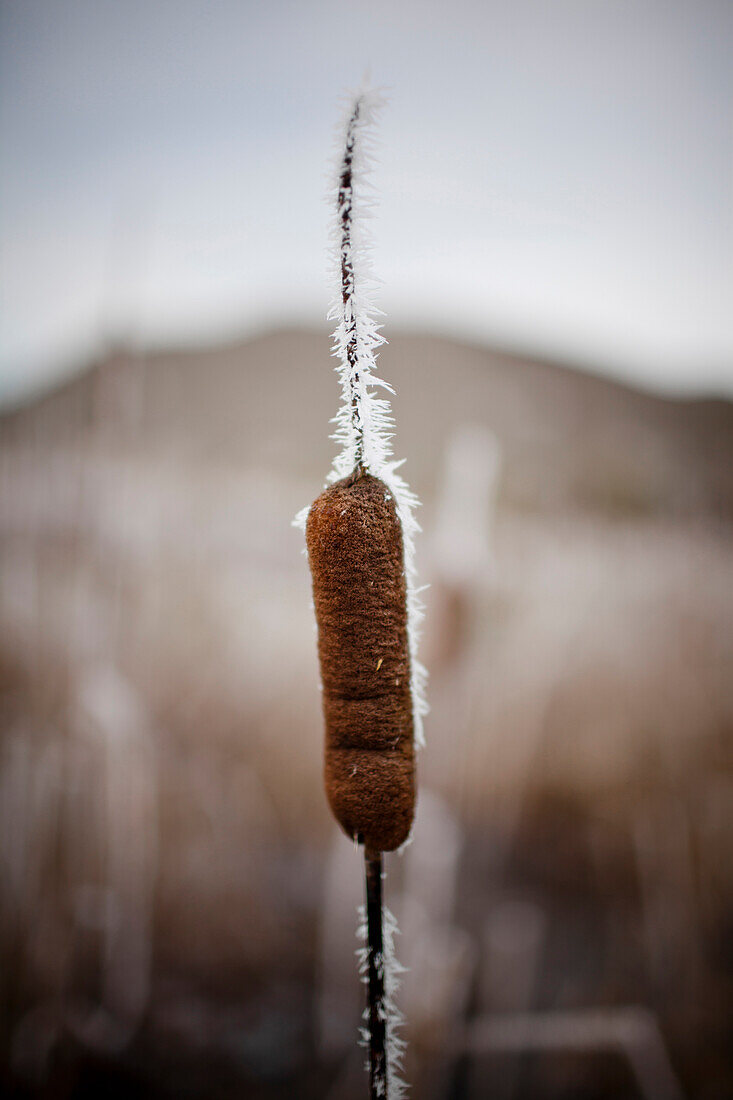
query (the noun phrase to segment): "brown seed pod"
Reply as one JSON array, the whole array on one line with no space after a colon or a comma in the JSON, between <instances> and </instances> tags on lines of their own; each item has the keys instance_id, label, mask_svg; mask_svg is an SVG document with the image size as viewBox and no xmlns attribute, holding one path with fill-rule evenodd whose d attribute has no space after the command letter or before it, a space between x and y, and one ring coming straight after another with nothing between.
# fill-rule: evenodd
<instances>
[{"instance_id":1,"label":"brown seed pod","mask_svg":"<svg viewBox=\"0 0 733 1100\"><path fill-rule=\"evenodd\" d=\"M326 489L311 506L306 523L306 536L318 629L325 726L325 780L327 795L335 816L348 835L360 839L370 851L396 850L408 838L414 813L415 789L413 722L402 531L393 496L382 481L368 473L343 479Z\"/></svg>"}]
</instances>

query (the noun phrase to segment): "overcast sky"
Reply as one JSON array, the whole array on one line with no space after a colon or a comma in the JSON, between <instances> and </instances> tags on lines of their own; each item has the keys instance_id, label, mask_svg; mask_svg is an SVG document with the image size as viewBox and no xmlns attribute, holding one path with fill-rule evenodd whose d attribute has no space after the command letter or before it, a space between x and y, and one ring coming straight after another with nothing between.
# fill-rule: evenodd
<instances>
[{"instance_id":1,"label":"overcast sky","mask_svg":"<svg viewBox=\"0 0 733 1100\"><path fill-rule=\"evenodd\" d=\"M381 130L375 260L388 329L411 325L572 359L655 388L733 392L733 5L727 0L577 0L289 2L282 0L8 0L0 5L0 399L37 385L111 335L127 332L142 342L240 335L291 320L322 326L330 295L325 256L328 214L324 195L339 95L370 67L373 81L391 90Z\"/></svg>"}]
</instances>

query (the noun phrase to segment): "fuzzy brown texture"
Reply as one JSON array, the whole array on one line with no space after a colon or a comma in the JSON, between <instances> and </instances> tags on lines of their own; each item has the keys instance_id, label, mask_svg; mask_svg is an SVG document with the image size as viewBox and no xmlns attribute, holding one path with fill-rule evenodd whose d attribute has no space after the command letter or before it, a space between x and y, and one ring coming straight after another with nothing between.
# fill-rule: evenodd
<instances>
[{"instance_id":1,"label":"fuzzy brown texture","mask_svg":"<svg viewBox=\"0 0 733 1100\"><path fill-rule=\"evenodd\" d=\"M347 835L362 840L369 851L396 850L408 837L413 817L415 797L413 723L402 532L393 497L383 482L371 475L365 474L334 483L315 500L307 516L306 535L318 629L326 736L325 753L325 783L330 806Z\"/></svg>"}]
</instances>

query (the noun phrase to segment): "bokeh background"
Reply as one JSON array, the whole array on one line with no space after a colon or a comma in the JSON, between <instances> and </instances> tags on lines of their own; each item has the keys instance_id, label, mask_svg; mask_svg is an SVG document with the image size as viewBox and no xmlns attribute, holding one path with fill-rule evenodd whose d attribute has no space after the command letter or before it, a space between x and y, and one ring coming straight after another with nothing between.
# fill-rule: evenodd
<instances>
[{"instance_id":1,"label":"bokeh background","mask_svg":"<svg viewBox=\"0 0 733 1100\"><path fill-rule=\"evenodd\" d=\"M626 1098L720 1100L733 1094L733 564L733 8L724 0L518 0L514 3L194 2L190 0L8 0L0 5L0 869L0 1088L16 1097L361 1097L367 1092L357 1034L363 996L354 958L362 860L329 817L322 788L320 698L307 564L291 517L318 493L334 453L327 434L339 401L328 332L327 189L339 95L370 74L390 91L376 170L375 259L386 318L382 373L397 388L395 449L423 503L417 565L428 588L423 654L431 675L414 844L388 861L387 901L399 919L408 1078L420 1099Z\"/></svg>"}]
</instances>

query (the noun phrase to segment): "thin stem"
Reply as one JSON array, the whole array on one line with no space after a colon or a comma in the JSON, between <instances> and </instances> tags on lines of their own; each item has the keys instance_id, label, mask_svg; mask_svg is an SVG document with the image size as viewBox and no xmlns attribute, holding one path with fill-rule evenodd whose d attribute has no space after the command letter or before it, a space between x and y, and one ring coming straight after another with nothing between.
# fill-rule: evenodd
<instances>
[{"instance_id":1,"label":"thin stem","mask_svg":"<svg viewBox=\"0 0 733 1100\"><path fill-rule=\"evenodd\" d=\"M359 97L355 102L347 128L346 141L339 180L338 199L338 209L341 228L341 288L345 327L348 338L346 352L348 362L351 394L351 417L355 440L355 470L362 472L364 443L358 390L359 376L358 362L359 356L357 328L353 299L355 287L352 240L353 184L352 170L357 124L360 116L361 102Z\"/></svg>"},{"instance_id":2,"label":"thin stem","mask_svg":"<svg viewBox=\"0 0 733 1100\"><path fill-rule=\"evenodd\" d=\"M372 853L365 848L367 933L368 961L368 1001L370 1040L370 1100L387 1100L386 1014L384 996L384 958L382 920L382 852Z\"/></svg>"}]
</instances>

